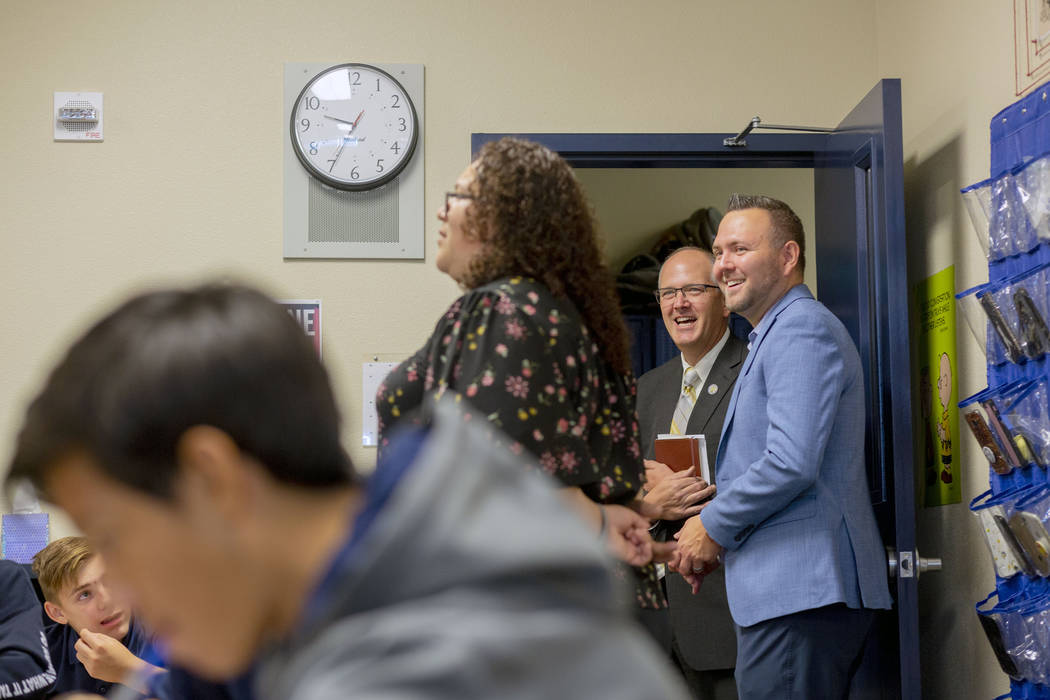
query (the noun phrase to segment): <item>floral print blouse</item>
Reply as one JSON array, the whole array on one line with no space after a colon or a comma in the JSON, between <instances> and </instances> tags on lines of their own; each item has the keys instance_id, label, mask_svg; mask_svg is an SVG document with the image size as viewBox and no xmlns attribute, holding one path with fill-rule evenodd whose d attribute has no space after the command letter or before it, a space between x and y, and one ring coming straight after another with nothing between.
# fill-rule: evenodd
<instances>
[{"instance_id":1,"label":"floral print blouse","mask_svg":"<svg viewBox=\"0 0 1050 700\"><path fill-rule=\"evenodd\" d=\"M521 277L502 278L466 293L453 303L439 321L429 340L415 355L396 367L379 387L376 399L381 448L387 444L389 430L404 416L428 411L426 402L438 400L449 391L470 404L473 415L485 416L498 431L495 437L516 454L529 453L542 469L565 485L579 487L593 502L620 503L631 500L644 481L635 404L635 378L618 374L606 364L571 300L555 298L540 282ZM635 571L637 603L646 609L666 606L651 565Z\"/></svg>"}]
</instances>

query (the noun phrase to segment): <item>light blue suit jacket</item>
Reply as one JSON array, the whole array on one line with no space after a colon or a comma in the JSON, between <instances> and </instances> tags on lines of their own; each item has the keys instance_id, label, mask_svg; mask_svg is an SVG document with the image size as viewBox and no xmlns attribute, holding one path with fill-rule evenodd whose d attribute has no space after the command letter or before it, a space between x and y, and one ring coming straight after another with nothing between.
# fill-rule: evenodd
<instances>
[{"instance_id":1,"label":"light blue suit jacket","mask_svg":"<svg viewBox=\"0 0 1050 700\"><path fill-rule=\"evenodd\" d=\"M724 561L730 610L737 625L746 626L784 615L840 602L854 608L890 608L886 556L874 518L865 471L865 406L862 368L857 351L843 324L813 296L804 284L791 289L765 315L750 336L751 349L735 385L717 456L717 496L700 515L710 537L726 548Z\"/></svg>"}]
</instances>

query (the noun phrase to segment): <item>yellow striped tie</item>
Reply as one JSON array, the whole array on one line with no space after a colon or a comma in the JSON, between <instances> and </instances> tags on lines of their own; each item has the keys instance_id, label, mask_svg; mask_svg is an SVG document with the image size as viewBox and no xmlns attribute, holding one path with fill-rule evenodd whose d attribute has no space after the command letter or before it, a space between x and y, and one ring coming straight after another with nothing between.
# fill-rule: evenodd
<instances>
[{"instance_id":1,"label":"yellow striped tie","mask_svg":"<svg viewBox=\"0 0 1050 700\"><path fill-rule=\"evenodd\" d=\"M696 388L699 383L699 376L695 368L689 367L684 374L682 391L674 413L669 433L679 435L684 434L691 413L696 400Z\"/></svg>"}]
</instances>

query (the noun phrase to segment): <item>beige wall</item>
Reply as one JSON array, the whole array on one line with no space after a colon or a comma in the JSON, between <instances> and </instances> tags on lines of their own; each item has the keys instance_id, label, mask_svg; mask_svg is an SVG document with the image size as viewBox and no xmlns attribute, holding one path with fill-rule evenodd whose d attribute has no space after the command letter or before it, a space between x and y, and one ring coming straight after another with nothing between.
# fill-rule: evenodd
<instances>
[{"instance_id":1,"label":"beige wall","mask_svg":"<svg viewBox=\"0 0 1050 700\"><path fill-rule=\"evenodd\" d=\"M85 8L54 0L28 3L4 2L0 36L0 292L7 301L7 331L0 335L0 466L9 454L24 404L67 343L99 311L142 286L228 275L261 283L278 296L323 299L326 320L324 352L346 415L351 455L365 467L375 458L354 439L359 423L361 361L369 355L404 356L416 349L458 290L432 267L433 211L469 157L469 135L476 131L735 132L756 112L774 123L834 124L882 76L903 77L910 272L913 281L954 262L959 287L981 280L984 268L958 201L957 188L987 173L987 122L993 113L1012 100L1011 7L982 1L830 0L765 4L718 0L590 3L582 0L349 2L342 0L285 2L112 0ZM424 63L426 70L426 260L419 262L285 262L281 257L282 63L326 60ZM930 697L991 697L1007 686L973 621L972 604L992 586L991 570L964 505L921 512L922 546L946 558L946 571L924 582L924 641L931 650L924 659ZM53 90L105 92L106 143L52 143L49 116ZM960 396L983 386L982 359L961 335ZM964 440L966 498L984 489L985 472ZM59 520L56 535L70 528Z\"/></svg>"},{"instance_id":2,"label":"beige wall","mask_svg":"<svg viewBox=\"0 0 1050 700\"><path fill-rule=\"evenodd\" d=\"M875 15L868 2L814 1L804 10L780 3L746 18L748 33L763 40L742 42L735 33L714 28L742 26L740 4L729 0L698 2L604 3L599 13L590 2L335 2L107 2L74 14L66 2L6 3L0 31L0 103L6 128L0 138L1 289L9 301L9 330L0 339L6 370L0 378L0 454L8 455L24 403L70 339L99 311L142 286L227 275L261 283L278 296L324 299L324 352L346 413L351 455L366 468L375 456L358 442L361 360L376 353L401 357L417 349L458 289L426 262L284 261L281 257L282 64L287 61L355 60L424 63L426 71L426 243L431 251L441 196L469 160L469 135L476 131L735 131L757 111L779 121L826 124L845 112L875 81L875 40L841 36L825 28L871 23ZM104 91L106 140L100 144L53 143L49 119L53 90ZM823 52L852 55L851 61L826 61Z\"/></svg>"},{"instance_id":3,"label":"beige wall","mask_svg":"<svg viewBox=\"0 0 1050 700\"><path fill-rule=\"evenodd\" d=\"M806 245L810 260L814 259L814 178L812 169L750 168L709 168L609 169L578 169L578 176L587 193L605 240L606 257L613 269L618 270L635 255L649 251L665 231L687 219L700 207L712 207L724 213L729 196L734 193L763 194L788 202L800 217L806 233ZM814 264L806 268L806 282L816 294L816 272Z\"/></svg>"},{"instance_id":4,"label":"beige wall","mask_svg":"<svg viewBox=\"0 0 1050 700\"><path fill-rule=\"evenodd\" d=\"M902 78L906 206L909 271L911 285L954 263L957 291L987 280L987 265L961 203L959 189L989 176L989 121L1000 109L1014 101L1013 36L1013 3L880 0L877 6L878 73ZM999 669L978 626L973 606L995 587L991 562L974 517L966 507L969 500L988 488L988 469L969 434L959 440L962 463L963 503L920 510L918 520L919 552L944 558L944 571L921 579L920 602L925 697L990 698L1008 690L1007 678ZM958 397L965 397L987 386L984 357L960 318L958 336Z\"/></svg>"}]
</instances>

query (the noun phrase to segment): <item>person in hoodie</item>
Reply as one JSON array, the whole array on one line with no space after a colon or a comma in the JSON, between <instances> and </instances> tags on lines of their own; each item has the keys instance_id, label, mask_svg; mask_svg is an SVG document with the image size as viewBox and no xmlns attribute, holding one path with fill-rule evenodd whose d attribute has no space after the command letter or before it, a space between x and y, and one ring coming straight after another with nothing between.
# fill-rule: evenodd
<instances>
[{"instance_id":1,"label":"person in hoodie","mask_svg":"<svg viewBox=\"0 0 1050 700\"><path fill-rule=\"evenodd\" d=\"M210 679L229 679L254 667L254 696L267 700L389 697L448 698L624 697L665 700L685 697L646 638L619 606L617 587L598 540L561 501L545 476L526 467L450 406L391 440L373 480L365 485L341 445L339 411L325 370L304 333L278 304L256 290L236 285L207 285L140 294L104 317L75 342L28 408L7 477L8 485L28 479L95 542L112 575L129 589L137 614L162 643L171 661Z\"/></svg>"}]
</instances>

